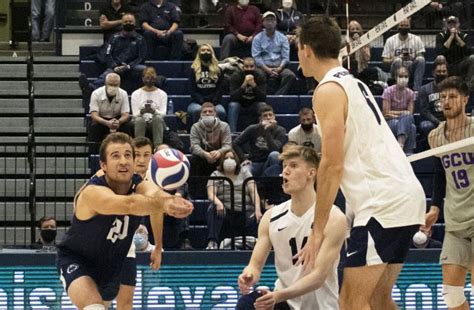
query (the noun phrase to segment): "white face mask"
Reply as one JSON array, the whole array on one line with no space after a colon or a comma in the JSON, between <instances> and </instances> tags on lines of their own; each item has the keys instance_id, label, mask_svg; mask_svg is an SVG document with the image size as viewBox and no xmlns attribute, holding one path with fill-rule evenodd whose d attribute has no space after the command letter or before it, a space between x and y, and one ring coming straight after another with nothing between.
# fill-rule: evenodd
<instances>
[{"instance_id":1,"label":"white face mask","mask_svg":"<svg viewBox=\"0 0 474 310\"><path fill-rule=\"evenodd\" d=\"M283 0L282 2L282 6L284 9L288 9L292 7L293 3L293 1L291 0Z\"/></svg>"},{"instance_id":2,"label":"white face mask","mask_svg":"<svg viewBox=\"0 0 474 310\"><path fill-rule=\"evenodd\" d=\"M137 250L141 251L145 250L148 244L148 236L144 234L139 233L135 233L134 238L133 236L133 241Z\"/></svg>"},{"instance_id":3,"label":"white face mask","mask_svg":"<svg viewBox=\"0 0 474 310\"><path fill-rule=\"evenodd\" d=\"M401 87L406 87L408 84L408 78L397 78L397 85Z\"/></svg>"},{"instance_id":4,"label":"white face mask","mask_svg":"<svg viewBox=\"0 0 474 310\"><path fill-rule=\"evenodd\" d=\"M249 0L240 0L238 1L239 5L243 6L247 6L249 4Z\"/></svg>"},{"instance_id":5,"label":"white face mask","mask_svg":"<svg viewBox=\"0 0 474 310\"><path fill-rule=\"evenodd\" d=\"M214 125L215 121L215 116L202 116L201 119L203 123L206 127L212 127Z\"/></svg>"},{"instance_id":6,"label":"white face mask","mask_svg":"<svg viewBox=\"0 0 474 310\"><path fill-rule=\"evenodd\" d=\"M111 86L106 86L106 91L107 95L111 97L115 97L117 95L119 87Z\"/></svg>"},{"instance_id":7,"label":"white face mask","mask_svg":"<svg viewBox=\"0 0 474 310\"><path fill-rule=\"evenodd\" d=\"M235 172L236 165L236 161L235 160L231 158L228 158L224 160L223 164L223 168L225 172Z\"/></svg>"}]
</instances>

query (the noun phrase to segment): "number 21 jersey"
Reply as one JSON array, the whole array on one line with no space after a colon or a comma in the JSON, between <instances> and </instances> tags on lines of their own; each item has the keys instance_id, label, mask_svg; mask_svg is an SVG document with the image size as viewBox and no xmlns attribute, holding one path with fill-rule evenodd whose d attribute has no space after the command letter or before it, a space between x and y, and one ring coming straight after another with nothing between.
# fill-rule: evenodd
<instances>
[{"instance_id":1,"label":"number 21 jersey","mask_svg":"<svg viewBox=\"0 0 474 310\"><path fill-rule=\"evenodd\" d=\"M372 216L385 228L415 225L424 223L425 201L425 195L421 185L415 175L411 166L385 120L374 98L366 85L352 76L347 70L341 67L336 67L327 72L316 89L312 104L317 108L318 103L318 88L327 83L336 83L344 89L348 102L343 146L344 158L341 188L347 203L354 212L354 226L364 226ZM321 134L322 141L326 138ZM325 105L331 105L327 101Z\"/></svg>"}]
</instances>

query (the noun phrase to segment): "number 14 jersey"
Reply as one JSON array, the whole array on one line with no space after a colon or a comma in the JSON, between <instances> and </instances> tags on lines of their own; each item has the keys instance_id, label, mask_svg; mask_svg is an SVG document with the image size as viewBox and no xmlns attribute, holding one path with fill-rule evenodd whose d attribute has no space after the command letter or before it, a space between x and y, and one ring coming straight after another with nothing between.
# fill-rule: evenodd
<instances>
[{"instance_id":1,"label":"number 14 jersey","mask_svg":"<svg viewBox=\"0 0 474 310\"><path fill-rule=\"evenodd\" d=\"M353 226L364 226L372 216L385 228L408 226L424 223L425 203L425 196L422 186L416 177L410 164L384 118L375 99L366 85L354 77L345 69L341 67L336 67L327 72L316 89L313 99L315 109L319 103L318 98L318 88L327 83L336 83L344 89L348 100L347 115L343 147L344 157L343 175L340 187L346 199L347 204L354 212L354 221ZM326 138L321 134L322 142ZM327 102L323 104L332 104Z\"/></svg>"},{"instance_id":2,"label":"number 14 jersey","mask_svg":"<svg viewBox=\"0 0 474 310\"><path fill-rule=\"evenodd\" d=\"M295 264L297 260L292 258L303 247L312 231L312 226L315 208L314 206L307 210L305 214L300 217L296 216L291 210L291 199L281 204L270 209L271 214L271 218L269 226L269 237L274 250L274 254L275 266L278 278L275 283L276 290L285 288L293 284L305 275L302 265L296 266ZM331 266L327 266L330 270L327 278L322 287L317 290L287 301L288 305L293 309L332 310L339 309L337 300L338 300L337 266L339 259Z\"/></svg>"}]
</instances>

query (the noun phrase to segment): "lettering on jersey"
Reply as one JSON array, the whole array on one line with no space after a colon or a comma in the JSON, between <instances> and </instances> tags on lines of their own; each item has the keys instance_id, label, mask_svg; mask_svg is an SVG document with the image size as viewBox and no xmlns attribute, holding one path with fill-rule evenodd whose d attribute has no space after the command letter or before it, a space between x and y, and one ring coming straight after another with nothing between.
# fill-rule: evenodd
<instances>
[{"instance_id":1,"label":"lettering on jersey","mask_svg":"<svg viewBox=\"0 0 474 310\"><path fill-rule=\"evenodd\" d=\"M460 169L451 171L451 175L456 189L461 189L469 187L471 183L469 179L469 176L465 166L472 165L474 164L474 152L456 152L449 154L441 156L441 161L445 169L452 167L460 167Z\"/></svg>"},{"instance_id":2,"label":"lettering on jersey","mask_svg":"<svg viewBox=\"0 0 474 310\"><path fill-rule=\"evenodd\" d=\"M127 235L128 231L129 221L129 216L124 216L123 222L121 219L117 218L115 219L109 232L107 238L107 240L111 240L112 243L115 243L117 239L123 240Z\"/></svg>"},{"instance_id":3,"label":"lettering on jersey","mask_svg":"<svg viewBox=\"0 0 474 310\"><path fill-rule=\"evenodd\" d=\"M291 249L292 257L294 257L298 252L298 250L296 242L296 237L295 239L294 237L289 240L289 244ZM303 238L302 244L300 249L302 249L305 245L308 239L308 235ZM292 260L292 264L295 265L297 263L298 259L293 258Z\"/></svg>"},{"instance_id":4,"label":"lettering on jersey","mask_svg":"<svg viewBox=\"0 0 474 310\"><path fill-rule=\"evenodd\" d=\"M340 78L347 75L350 75L349 71L345 70L344 71L340 71L334 74L333 76L337 78Z\"/></svg>"}]
</instances>

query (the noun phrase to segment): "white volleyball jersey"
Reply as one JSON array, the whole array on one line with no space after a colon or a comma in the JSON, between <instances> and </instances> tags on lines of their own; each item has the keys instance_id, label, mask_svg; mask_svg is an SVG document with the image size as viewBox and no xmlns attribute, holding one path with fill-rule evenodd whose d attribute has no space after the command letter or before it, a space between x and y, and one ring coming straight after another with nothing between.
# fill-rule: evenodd
<instances>
[{"instance_id":1,"label":"white volleyball jersey","mask_svg":"<svg viewBox=\"0 0 474 310\"><path fill-rule=\"evenodd\" d=\"M291 208L291 199L271 209L271 218L269 228L269 236L274 250L275 266L278 277L275 283L275 290L286 288L294 283L305 275L302 265L295 266L296 260L293 260L293 256L303 247L312 231L312 226L315 207L311 207L303 216L299 217L292 213ZM338 309L338 292L337 267L339 259L331 266L327 266L331 269L325 282L318 290L313 291L301 296L287 301L288 305L293 309L331 310Z\"/></svg>"},{"instance_id":2,"label":"white volleyball jersey","mask_svg":"<svg viewBox=\"0 0 474 310\"><path fill-rule=\"evenodd\" d=\"M364 226L371 217L376 218L385 228L424 224L425 203L425 196L422 186L416 177L410 164L393 134L389 128L377 104L375 99L366 85L353 77L345 68L337 67L330 70L320 82L318 87L329 82L335 82L343 88L348 98L348 104L347 119L345 125L344 152L344 163L341 189L347 201L354 213L354 226ZM317 88L315 94L315 105L318 105Z\"/></svg>"}]
</instances>

